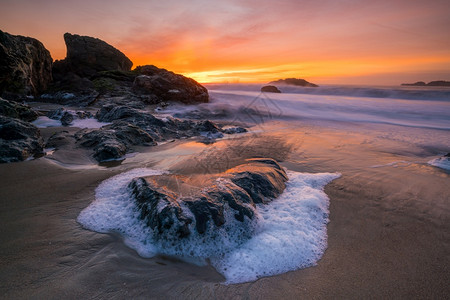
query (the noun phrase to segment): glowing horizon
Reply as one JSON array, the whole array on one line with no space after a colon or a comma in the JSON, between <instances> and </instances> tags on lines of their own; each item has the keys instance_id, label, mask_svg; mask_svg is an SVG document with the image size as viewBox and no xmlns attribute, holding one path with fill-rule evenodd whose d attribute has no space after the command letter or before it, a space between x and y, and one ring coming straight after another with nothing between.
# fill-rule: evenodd
<instances>
[{"instance_id":1,"label":"glowing horizon","mask_svg":"<svg viewBox=\"0 0 450 300\"><path fill-rule=\"evenodd\" d=\"M417 0L367 1L345 0L340 1L324 0L319 1L305 0L301 1L289 0L273 1L227 0L212 4L205 0L194 0L188 4L182 1L170 0L161 3L154 1L135 0L129 1L111 0L106 7L101 0L80 1L76 3L63 3L57 0L0 0L2 5L0 13L0 29L12 34L31 36L41 41L52 54L53 59L62 59L67 55L62 35L66 32L99 38L119 49L133 61L134 66L152 64L193 78L202 83L229 82L266 82L281 78L296 77L320 84L338 83L351 84L386 84L395 85L404 82L443 80L450 80L450 38L447 31L450 26L450 10L445 0L437 0L425 3Z\"/></svg>"}]
</instances>

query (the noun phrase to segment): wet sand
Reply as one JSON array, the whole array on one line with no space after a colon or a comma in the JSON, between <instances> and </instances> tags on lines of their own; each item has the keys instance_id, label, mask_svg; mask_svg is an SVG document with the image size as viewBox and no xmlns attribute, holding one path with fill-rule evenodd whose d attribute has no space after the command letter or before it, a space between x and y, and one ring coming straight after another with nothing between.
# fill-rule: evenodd
<instances>
[{"instance_id":1,"label":"wet sand","mask_svg":"<svg viewBox=\"0 0 450 300\"><path fill-rule=\"evenodd\" d=\"M393 139L377 134L368 135L361 130L352 132L315 125L285 123L266 124L255 133L249 133L232 140L224 140L212 145L205 145L190 141L169 143L129 158L116 167L107 168L90 165L75 167L62 166L46 158L18 163L0 165L0 237L0 297L6 299L40 298L51 299L120 299L129 297L147 299L299 299L303 298L332 299L390 298L445 299L450 293L450 174L426 164L429 157L436 154L443 149L421 147L406 140ZM95 187L104 179L136 167L152 167L168 169L180 173L204 173L220 171L238 163L246 157L271 156L281 161L283 166L295 171L310 172L339 172L343 175L327 186L325 191L330 198L330 222L328 226L328 248L317 266L261 279L254 282L232 285L223 284L224 278L211 267L199 267L166 257L142 258L133 250L125 246L117 234L101 234L85 230L75 221L78 215L94 198ZM448 135L448 132L429 131L434 134Z\"/></svg>"}]
</instances>

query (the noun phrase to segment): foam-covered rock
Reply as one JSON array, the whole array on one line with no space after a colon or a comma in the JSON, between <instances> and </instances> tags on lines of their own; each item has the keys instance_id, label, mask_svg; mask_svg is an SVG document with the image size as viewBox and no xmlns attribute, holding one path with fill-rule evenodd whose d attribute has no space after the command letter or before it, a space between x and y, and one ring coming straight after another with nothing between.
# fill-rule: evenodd
<instances>
[{"instance_id":1,"label":"foam-covered rock","mask_svg":"<svg viewBox=\"0 0 450 300\"><path fill-rule=\"evenodd\" d=\"M43 155L43 141L38 128L30 123L18 119L6 117L0 115L0 163L22 161L35 155Z\"/></svg>"},{"instance_id":2,"label":"foam-covered rock","mask_svg":"<svg viewBox=\"0 0 450 300\"><path fill-rule=\"evenodd\" d=\"M0 30L0 95L11 97L27 95L37 95L45 91L52 80L52 58L49 51L45 48L43 44L37 40L33 38L9 34Z\"/></svg>"},{"instance_id":3,"label":"foam-covered rock","mask_svg":"<svg viewBox=\"0 0 450 300\"><path fill-rule=\"evenodd\" d=\"M195 187L196 178L184 178L176 175L177 189L170 188L171 175L134 178L129 185L130 192L140 212L140 218L152 229L165 238L183 238L192 234L190 224L194 222L197 233L203 234L225 224L227 211L234 215L235 220L245 226L244 218L253 219L256 203L266 203L281 194L285 188L285 183L288 179L284 170L272 159L249 159L243 164L228 170L222 174L209 175L202 181L200 186ZM182 188L189 191L185 197L186 192L181 192ZM246 230L250 228L242 228Z\"/></svg>"}]
</instances>

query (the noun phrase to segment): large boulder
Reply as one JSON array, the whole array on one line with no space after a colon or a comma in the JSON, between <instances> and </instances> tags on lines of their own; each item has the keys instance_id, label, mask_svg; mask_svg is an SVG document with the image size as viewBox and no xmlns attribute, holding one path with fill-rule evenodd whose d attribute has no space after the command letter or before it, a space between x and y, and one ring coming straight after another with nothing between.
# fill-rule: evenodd
<instances>
[{"instance_id":1,"label":"large boulder","mask_svg":"<svg viewBox=\"0 0 450 300\"><path fill-rule=\"evenodd\" d=\"M194 233L193 230L202 235L214 236L217 229L223 227L231 235L241 232L250 233L252 229L250 225L255 213L255 203L266 203L278 196L285 190L285 182L289 179L282 167L272 159L265 158L263 159L249 159L243 164L219 174L209 174L200 180L194 176L190 177L185 177L178 175L164 175L134 178L128 185L130 193L140 213L140 217L148 227L152 229L156 237L165 237L160 240L172 241L185 238ZM176 185L170 182L176 180ZM235 224L230 226L227 222Z\"/></svg>"},{"instance_id":2,"label":"large boulder","mask_svg":"<svg viewBox=\"0 0 450 300\"><path fill-rule=\"evenodd\" d=\"M31 122L37 119L38 115L37 113L28 106L15 102L10 101L0 98L0 115L7 116L5 117L17 118L27 122Z\"/></svg>"},{"instance_id":3,"label":"large boulder","mask_svg":"<svg viewBox=\"0 0 450 300\"><path fill-rule=\"evenodd\" d=\"M138 66L134 71L140 75L135 78L133 85L133 90L136 94L143 95L154 95L159 102L164 101L175 101L188 104L199 103L205 103L209 101L209 95L207 89L194 80L190 78L150 65Z\"/></svg>"},{"instance_id":4,"label":"large boulder","mask_svg":"<svg viewBox=\"0 0 450 300\"><path fill-rule=\"evenodd\" d=\"M39 129L32 124L18 119L0 116L0 163L22 161L36 155L43 155L43 141L41 137Z\"/></svg>"},{"instance_id":5,"label":"large boulder","mask_svg":"<svg viewBox=\"0 0 450 300\"><path fill-rule=\"evenodd\" d=\"M45 48L41 42L33 38L9 34L0 30L0 94L4 97L14 97L26 95L37 95L45 91L52 80L52 58L49 51Z\"/></svg>"},{"instance_id":6,"label":"large boulder","mask_svg":"<svg viewBox=\"0 0 450 300\"><path fill-rule=\"evenodd\" d=\"M65 33L64 38L67 49L67 57L63 60L55 61L53 70L55 75L58 79L68 73L73 73L81 78L90 77L102 71L118 70L119 71L130 71L133 64L124 54L112 46L101 40L93 37L76 35L76 34Z\"/></svg>"}]
</instances>

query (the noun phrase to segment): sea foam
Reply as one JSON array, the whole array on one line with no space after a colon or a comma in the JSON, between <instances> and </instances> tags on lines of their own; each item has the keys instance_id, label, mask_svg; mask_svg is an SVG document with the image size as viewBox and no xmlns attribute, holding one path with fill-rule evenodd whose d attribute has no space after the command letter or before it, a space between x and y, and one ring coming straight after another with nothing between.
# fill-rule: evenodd
<instances>
[{"instance_id":1,"label":"sea foam","mask_svg":"<svg viewBox=\"0 0 450 300\"><path fill-rule=\"evenodd\" d=\"M99 232L119 232L124 238L124 242L144 257L151 257L157 254L173 255L185 260L199 264L206 263L206 258L227 279L226 283L237 283L251 281L261 277L274 275L315 265L322 256L327 246L326 224L328 223L328 213L329 199L323 191L324 186L341 175L334 173L325 173L313 174L288 171L289 181L282 195L268 204L258 204L254 220L245 219L254 226L251 235L240 231L239 222L234 219L231 213L226 217L227 221L225 226L234 226L235 233L229 228L219 228L214 236L206 236L195 233L177 243L159 241L153 238L152 230L145 226L139 218L139 213L127 187L130 181L136 177L164 174L163 171L148 169L135 169L108 179L101 183L96 190L95 200L79 214L78 222L88 229Z\"/></svg>"},{"instance_id":2,"label":"sea foam","mask_svg":"<svg viewBox=\"0 0 450 300\"><path fill-rule=\"evenodd\" d=\"M445 170L450 171L450 157L446 156L441 157L437 158L436 158L432 160L428 161L428 164L438 167Z\"/></svg>"}]
</instances>

